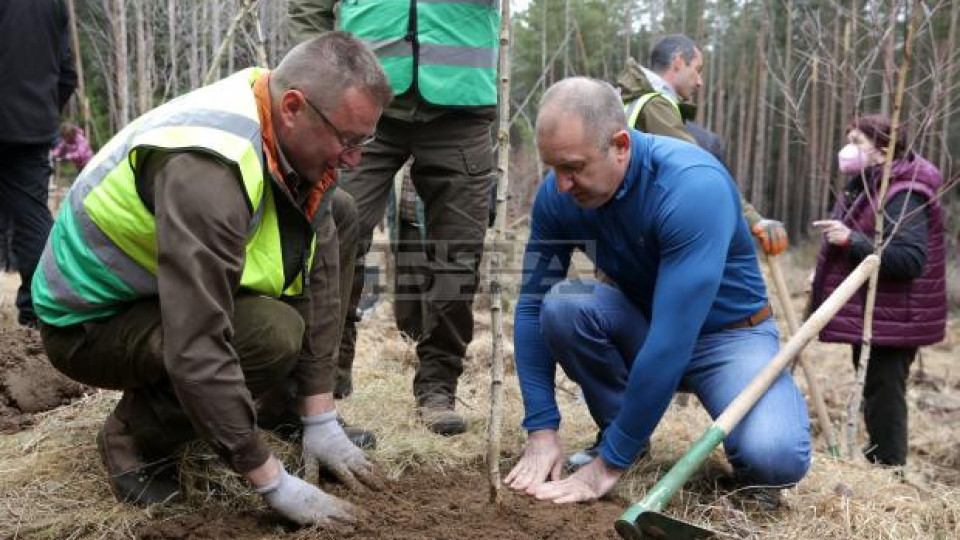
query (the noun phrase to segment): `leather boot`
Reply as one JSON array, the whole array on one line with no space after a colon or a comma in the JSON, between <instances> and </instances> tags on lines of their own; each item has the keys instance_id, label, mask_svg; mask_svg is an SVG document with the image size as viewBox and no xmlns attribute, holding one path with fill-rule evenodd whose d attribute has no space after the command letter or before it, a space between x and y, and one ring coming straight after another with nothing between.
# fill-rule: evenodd
<instances>
[{"instance_id":1,"label":"leather boot","mask_svg":"<svg viewBox=\"0 0 960 540\"><path fill-rule=\"evenodd\" d=\"M342 427L347 437L353 444L362 450L372 450L376 448L377 441L375 436L371 431L355 426L349 425L338 413L337 420Z\"/></svg>"},{"instance_id":2,"label":"leather boot","mask_svg":"<svg viewBox=\"0 0 960 540\"><path fill-rule=\"evenodd\" d=\"M418 415L421 421L430 431L443 436L450 436L463 433L467 430L467 423L463 416L454 411L454 395L440 392L433 392L418 398Z\"/></svg>"},{"instance_id":3,"label":"leather boot","mask_svg":"<svg viewBox=\"0 0 960 540\"><path fill-rule=\"evenodd\" d=\"M180 498L180 488L176 463L170 456L158 460L146 461L138 450L133 436L128 428L113 412L107 418L97 437L97 443L100 456L107 472L108 483L112 492L118 501L138 506L168 502Z\"/></svg>"}]
</instances>

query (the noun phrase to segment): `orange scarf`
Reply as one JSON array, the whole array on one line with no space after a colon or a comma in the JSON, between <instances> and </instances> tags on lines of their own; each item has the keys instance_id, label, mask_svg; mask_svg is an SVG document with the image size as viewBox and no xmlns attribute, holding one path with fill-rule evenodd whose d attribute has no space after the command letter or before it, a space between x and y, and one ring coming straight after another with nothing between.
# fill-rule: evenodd
<instances>
[{"instance_id":1,"label":"orange scarf","mask_svg":"<svg viewBox=\"0 0 960 540\"><path fill-rule=\"evenodd\" d=\"M268 72L259 77L254 83L253 90L261 126L262 140L265 151L269 171L277 178L284 179L285 175L281 172L279 165L280 161L275 134L273 130L271 105L268 82L270 73ZM302 210L311 221L319 208L321 199L328 189L336 182L337 176L336 168L326 168L318 182L312 182L308 179L302 179L309 187ZM290 190L290 186L285 186Z\"/></svg>"}]
</instances>

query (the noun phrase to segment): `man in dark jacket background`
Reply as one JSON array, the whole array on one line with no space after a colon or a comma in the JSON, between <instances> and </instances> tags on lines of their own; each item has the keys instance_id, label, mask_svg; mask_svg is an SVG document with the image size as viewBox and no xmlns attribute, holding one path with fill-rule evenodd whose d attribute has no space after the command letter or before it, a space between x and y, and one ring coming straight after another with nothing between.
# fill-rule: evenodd
<instances>
[{"instance_id":1,"label":"man in dark jacket background","mask_svg":"<svg viewBox=\"0 0 960 540\"><path fill-rule=\"evenodd\" d=\"M70 45L67 8L62 0L3 0L0 4L0 68L4 75L0 80L0 164L0 212L9 216L13 229L13 248L21 278L21 285L17 294L18 322L22 325L35 327L37 323L31 300L30 283L52 223L52 217L47 204L49 179L51 172L48 153L59 129L59 114L72 94L77 82Z\"/></svg>"}]
</instances>

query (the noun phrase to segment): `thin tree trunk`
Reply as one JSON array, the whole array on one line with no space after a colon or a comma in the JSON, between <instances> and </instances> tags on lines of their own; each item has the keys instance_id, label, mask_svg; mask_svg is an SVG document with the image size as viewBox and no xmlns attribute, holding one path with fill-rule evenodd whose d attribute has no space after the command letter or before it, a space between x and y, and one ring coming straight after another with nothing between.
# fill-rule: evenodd
<instances>
[{"instance_id":1,"label":"thin tree trunk","mask_svg":"<svg viewBox=\"0 0 960 540\"><path fill-rule=\"evenodd\" d=\"M167 51L170 61L170 70L168 76L168 84L165 90L165 95L179 95L178 64L177 66L178 51L176 37L177 32L176 17L176 0L168 0L167 9L167 32L168 34Z\"/></svg>"},{"instance_id":2,"label":"thin tree trunk","mask_svg":"<svg viewBox=\"0 0 960 540\"><path fill-rule=\"evenodd\" d=\"M216 79L215 67L218 66L221 60L232 48L235 34L242 20L251 13L256 6L256 0L246 0L246 3L241 5L237 13L228 28L226 35L213 59L212 65L212 69L205 74L204 81L205 85L214 82ZM227 58L233 59L232 51ZM229 71L232 72L232 64Z\"/></svg>"},{"instance_id":3,"label":"thin tree trunk","mask_svg":"<svg viewBox=\"0 0 960 540\"><path fill-rule=\"evenodd\" d=\"M941 124L939 169L945 178L952 178L952 160L949 145L951 111L950 100L946 98L943 118ZM958 19L960 19L960 1L953 0L951 10L951 19L945 51L949 59L957 49ZM945 65L945 88L950 89L954 88L954 82L957 69L953 62L948 61Z\"/></svg>"},{"instance_id":4,"label":"thin tree trunk","mask_svg":"<svg viewBox=\"0 0 960 540\"><path fill-rule=\"evenodd\" d=\"M149 65L148 57L149 55L147 43L147 27L144 16L143 7L143 2L139 0L134 1L136 44L137 82L137 106L138 114L143 114L151 108L150 96L151 92L151 87Z\"/></svg>"},{"instance_id":5,"label":"thin tree trunk","mask_svg":"<svg viewBox=\"0 0 960 540\"><path fill-rule=\"evenodd\" d=\"M829 198L834 161L832 157L835 146L836 129L837 121L836 117L838 104L836 96L828 92L827 98L829 102L826 108L825 117L822 127L824 141L820 151L821 160L819 166L821 177L821 187L820 204L816 211L816 219L822 219L826 217L829 206ZM839 16L834 16L833 50L832 54L833 58L839 58L840 50L841 22Z\"/></svg>"},{"instance_id":6,"label":"thin tree trunk","mask_svg":"<svg viewBox=\"0 0 960 540\"><path fill-rule=\"evenodd\" d=\"M221 14L221 9L220 0L213 0L213 5L211 13L211 28L210 51L211 61L208 68L208 73L211 69L213 71L215 80L221 78L221 62L216 53L219 49L222 43Z\"/></svg>"},{"instance_id":7,"label":"thin tree trunk","mask_svg":"<svg viewBox=\"0 0 960 540\"><path fill-rule=\"evenodd\" d=\"M128 73L128 63L125 4L125 0L110 0L109 16L114 50L115 89L117 95L116 130L121 129L129 123L130 115L130 107Z\"/></svg>"},{"instance_id":8,"label":"thin tree trunk","mask_svg":"<svg viewBox=\"0 0 960 540\"><path fill-rule=\"evenodd\" d=\"M736 177L744 183L744 189L746 189L747 176L746 176L748 151L747 136L747 109L748 105L747 100L748 89L752 87L752 83L748 82L749 77L741 76L737 78L737 84L735 90L738 105L737 110L737 120L736 125L741 128L737 130ZM741 55L740 68L737 73L743 74L748 73L746 63L746 55Z\"/></svg>"},{"instance_id":9,"label":"thin tree trunk","mask_svg":"<svg viewBox=\"0 0 960 540\"><path fill-rule=\"evenodd\" d=\"M632 2L627 1L625 9L624 36L624 55L622 65L626 65L627 61L631 56L631 45L633 20L632 13L633 9Z\"/></svg>"},{"instance_id":10,"label":"thin tree trunk","mask_svg":"<svg viewBox=\"0 0 960 540\"><path fill-rule=\"evenodd\" d=\"M200 85L199 45L198 20L201 7L195 5L193 14L190 18L191 22L190 29L189 57L188 59L189 79L190 90L195 89Z\"/></svg>"},{"instance_id":11,"label":"thin tree trunk","mask_svg":"<svg viewBox=\"0 0 960 540\"><path fill-rule=\"evenodd\" d=\"M791 111L793 104L793 67L792 63L793 55L793 0L786 0L786 14L787 20L785 37L783 105L782 109L780 146L779 151L779 162L776 191L777 195L775 215L780 219L787 219L785 202L787 186L787 180L790 176L790 153ZM797 229L793 226L791 232Z\"/></svg>"},{"instance_id":12,"label":"thin tree trunk","mask_svg":"<svg viewBox=\"0 0 960 540\"><path fill-rule=\"evenodd\" d=\"M565 78L569 76L570 72L570 67L569 45L566 45L563 54L563 77ZM565 0L564 7L564 24L565 32L570 32L571 27L570 22L570 0Z\"/></svg>"},{"instance_id":13,"label":"thin tree trunk","mask_svg":"<svg viewBox=\"0 0 960 540\"><path fill-rule=\"evenodd\" d=\"M83 128L89 138L92 136L91 127L91 119L92 117L86 92L83 64L79 38L77 27L77 20L74 0L67 0L71 38L71 44L74 56L75 69L77 73L78 83L77 89Z\"/></svg>"},{"instance_id":14,"label":"thin tree trunk","mask_svg":"<svg viewBox=\"0 0 960 540\"><path fill-rule=\"evenodd\" d=\"M874 241L874 253L882 261L884 218L883 208L891 174L894 149L899 136L900 116L908 70L912 60L914 32L919 19L924 11L915 4L912 8L904 42L904 52L897 75L896 88L892 103L890 140L886 150L880 186L876 200ZM879 269L871 275L868 287L864 312L863 335L856 382L848 401L846 413L846 447L848 458L855 459L862 456L857 443L858 425L863 390L870 360L873 334L873 321L879 273Z\"/></svg>"},{"instance_id":15,"label":"thin tree trunk","mask_svg":"<svg viewBox=\"0 0 960 540\"><path fill-rule=\"evenodd\" d=\"M821 113L819 69L820 61L818 56L814 54L812 61L810 81L811 92L810 107L808 157L808 186L805 204L801 206L802 211L795 223L800 224L808 223L820 206L820 165L819 142L823 136L820 130L819 117ZM801 228L794 226L792 232L797 233Z\"/></svg>"},{"instance_id":16,"label":"thin tree trunk","mask_svg":"<svg viewBox=\"0 0 960 540\"><path fill-rule=\"evenodd\" d=\"M753 180L750 200L762 208L766 207L764 198L766 189L767 167L767 124L766 120L768 79L766 64L766 39L769 28L769 20L765 17L760 32L757 37L757 77L758 81L757 98L754 104L757 112L757 124L753 149L754 153Z\"/></svg>"},{"instance_id":17,"label":"thin tree trunk","mask_svg":"<svg viewBox=\"0 0 960 540\"><path fill-rule=\"evenodd\" d=\"M897 13L899 10L899 0L897 0L890 5L888 29L889 28L888 36L884 44L882 79L881 100L880 110L882 115L890 115L890 99L893 89L893 82L896 67L895 62L895 51L897 20Z\"/></svg>"},{"instance_id":18,"label":"thin tree trunk","mask_svg":"<svg viewBox=\"0 0 960 540\"><path fill-rule=\"evenodd\" d=\"M504 224L507 218L506 201L509 190L509 178L508 174L510 150L509 126L510 80L510 0L502 2L501 13L498 94L499 123L498 136L498 161L497 208L493 247L491 251L491 281L490 288L492 296L491 312L493 356L491 361L490 418L488 429L487 453L486 457L490 484L489 496L491 502L497 504L501 502L500 444L503 408L504 357L503 346L503 313L501 283L502 262L501 246L504 236Z\"/></svg>"}]
</instances>

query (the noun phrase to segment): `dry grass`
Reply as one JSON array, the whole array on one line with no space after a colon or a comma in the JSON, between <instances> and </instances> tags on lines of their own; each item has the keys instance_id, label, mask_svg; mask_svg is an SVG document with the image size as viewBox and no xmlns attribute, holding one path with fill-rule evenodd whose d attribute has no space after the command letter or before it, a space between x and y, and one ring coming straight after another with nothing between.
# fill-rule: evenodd
<instances>
[{"instance_id":1,"label":"dry grass","mask_svg":"<svg viewBox=\"0 0 960 540\"><path fill-rule=\"evenodd\" d=\"M665 509L672 516L710 526L724 538L803 539L950 539L960 537L960 413L937 413L916 407L916 399L928 387L911 386L911 455L905 474L828 457L820 440L811 473L800 485L785 492L786 507L771 514L748 507L714 485L715 478L728 467L719 450ZM201 444L189 449L182 463L189 495L187 504L140 510L115 503L109 493L95 449L95 433L117 398L116 392L100 392L44 415L33 430L0 437L0 538L130 538L142 524L196 514L206 516L227 515L236 509L263 508L261 502ZM381 302L360 333L356 391L340 408L350 422L374 429L380 441L373 457L391 477L422 468L446 470L474 466L483 459L489 388L489 313L477 313L477 332L469 350L459 393L460 405L472 424L467 435L446 439L431 434L415 422L411 384L415 358L412 344L404 341L392 326L389 306ZM640 463L618 487L621 497L637 501L661 477L709 423L709 419L693 399L688 406L672 405L653 438L651 458ZM836 421L840 421L852 377L847 349L815 343L809 350ZM592 442L595 432L583 403L576 400L574 385L560 376L558 398L564 417L562 435L570 451ZM960 327L952 323L949 342L924 352L924 372L941 391L957 396L960 378L953 364ZM512 367L512 347L508 347L508 372L502 466L505 473L522 447L520 394ZM793 290L800 291L810 257L783 261ZM295 447L274 438L271 443L290 466L297 463ZM260 537L311 537L311 530L292 533L279 528L256 532Z\"/></svg>"}]
</instances>

